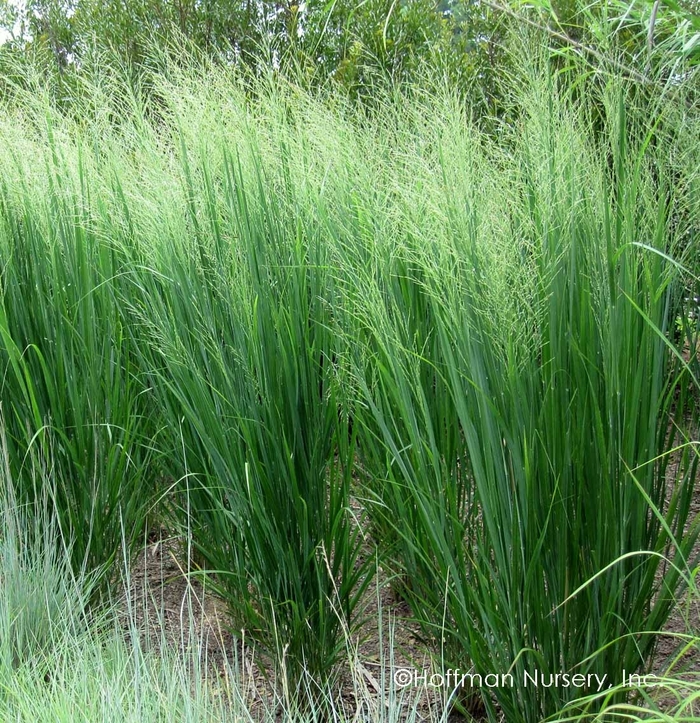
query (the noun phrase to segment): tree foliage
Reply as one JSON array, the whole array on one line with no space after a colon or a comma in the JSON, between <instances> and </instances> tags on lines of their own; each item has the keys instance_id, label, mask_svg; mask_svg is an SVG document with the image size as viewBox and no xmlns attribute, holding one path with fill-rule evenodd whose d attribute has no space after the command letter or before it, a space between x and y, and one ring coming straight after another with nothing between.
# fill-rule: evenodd
<instances>
[{"instance_id":1,"label":"tree foliage","mask_svg":"<svg viewBox=\"0 0 700 723\"><path fill-rule=\"evenodd\" d=\"M29 0L22 5L15 0L3 0L0 12L0 26L10 38L4 49L20 56L42 56L60 72L78 67L91 49L109 47L131 65L140 65L156 47L178 46L184 43L228 63L241 63L258 70L292 64L312 83L337 82L355 95L377 75L398 80L414 77L426 63L439 66L448 78L467 88L475 78L485 88L500 56L498 13L475 0L307 0L78 0Z\"/></svg>"},{"instance_id":2,"label":"tree foliage","mask_svg":"<svg viewBox=\"0 0 700 723\"><path fill-rule=\"evenodd\" d=\"M571 67L571 56L585 57L594 71L608 65L643 83L664 68L670 81L700 61L700 0L619 0L587 2L573 0L0 0L0 29L7 41L0 51L1 75L8 76L12 67L28 58L39 58L44 72L56 74L60 84L71 83L71 75L93 56L93 51L108 48L130 67L138 68L152 56L154 49L189 47L227 64L237 63L259 74L272 70L294 68L295 77L312 87L338 83L354 97L371 97L378 82L416 79L426 65L438 68L449 85L470 96L471 105L493 116L501 112L497 73L518 69L518 56L504 50L509 29L524 28L547 38L551 52L562 59L561 68Z\"/></svg>"}]
</instances>

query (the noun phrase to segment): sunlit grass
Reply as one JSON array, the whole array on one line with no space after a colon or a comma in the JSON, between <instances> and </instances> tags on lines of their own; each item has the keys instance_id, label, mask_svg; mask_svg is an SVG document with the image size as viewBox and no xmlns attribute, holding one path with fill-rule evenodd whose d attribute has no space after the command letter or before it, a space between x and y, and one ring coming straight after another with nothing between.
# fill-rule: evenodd
<instances>
[{"instance_id":1,"label":"sunlit grass","mask_svg":"<svg viewBox=\"0 0 700 723\"><path fill-rule=\"evenodd\" d=\"M488 672L604 672L613 680L651 665L655 641L697 565L697 527L690 512L698 459L691 440L697 421L692 363L682 364L684 301L698 220L692 122L675 108L646 107L623 81L582 80L574 93L557 87L546 67L532 61L510 83L510 121L494 136L483 131L465 106L440 84L388 93L369 112L336 96L312 97L284 79L264 79L246 87L228 70L168 64L143 79L148 93L112 68L85 80L80 95L61 110L40 92L21 95L25 108L7 107L0 118L0 401L6 423L13 494L20 504L46 503L50 548L70 551L70 575L110 592L122 553L128 559L142 542L147 520L162 517L191 539L193 568L227 602L232 632L254 640L298 696L299 711L332 711L331 689L362 614L361 601L379 558L422 626L440 664ZM482 696L489 720L534 721L555 715L582 691L516 687ZM629 703L627 692L616 688L609 705ZM468 690L453 701L466 707Z\"/></svg>"}]
</instances>

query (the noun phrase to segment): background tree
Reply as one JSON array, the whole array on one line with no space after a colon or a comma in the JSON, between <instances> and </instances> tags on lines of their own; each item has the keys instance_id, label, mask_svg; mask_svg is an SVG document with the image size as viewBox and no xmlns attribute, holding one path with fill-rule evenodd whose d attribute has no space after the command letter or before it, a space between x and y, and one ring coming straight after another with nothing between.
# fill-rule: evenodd
<instances>
[{"instance_id":1,"label":"background tree","mask_svg":"<svg viewBox=\"0 0 700 723\"><path fill-rule=\"evenodd\" d=\"M438 69L449 82L491 116L501 113L496 76L512 61L503 46L509 27L525 25L548 38L551 53L561 58L560 69L570 66L570 54L586 57L594 70L609 63L643 83L662 66L668 77L700 59L700 0L645 0L584 3L578 0L378 0L105 0L1 0L0 27L7 41L0 55L5 57L4 74L19 60L38 57L46 73L56 73L59 83L71 83L70 76L93 49L109 48L131 67L139 68L155 47L177 47L183 41L224 63L242 64L257 70L294 67L299 80L313 86L333 83L344 87L353 96L371 97L377 81L405 81L417 77L425 66Z\"/></svg>"}]
</instances>

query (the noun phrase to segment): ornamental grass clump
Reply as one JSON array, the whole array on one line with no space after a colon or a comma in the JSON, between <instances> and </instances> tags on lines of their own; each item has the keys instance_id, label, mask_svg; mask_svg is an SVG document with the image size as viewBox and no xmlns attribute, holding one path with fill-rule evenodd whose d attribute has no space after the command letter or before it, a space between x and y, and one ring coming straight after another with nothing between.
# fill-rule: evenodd
<instances>
[{"instance_id":1,"label":"ornamental grass clump","mask_svg":"<svg viewBox=\"0 0 700 723\"><path fill-rule=\"evenodd\" d=\"M0 122L4 148L2 158L4 171L0 189L0 403L6 424L7 444L15 494L19 504L30 504L46 496L42 477L31 476L28 460L34 455L51 461L54 486L51 495L53 513L65 541L70 544L74 573L108 572L123 542L130 548L141 538L154 487L149 479L151 423L147 415L146 389L140 382L125 317L117 297L125 269L125 249L101 233L99 218L101 199L91 186L95 156L53 123L60 120L47 107L45 117L23 125L24 137L18 134L11 117ZM19 135L22 145L12 145Z\"/></svg>"},{"instance_id":2,"label":"ornamental grass clump","mask_svg":"<svg viewBox=\"0 0 700 723\"><path fill-rule=\"evenodd\" d=\"M232 630L256 641L276 672L304 697L312 694L304 679L316 680L321 691L335 675L335 663L343 652L363 588L370 581L369 562L360 561L361 531L354 522L348 502L354 450L339 392L334 280L329 265L329 250L317 228L307 220L302 190L293 186L282 146L276 163L266 162L262 143L284 142L283 131L267 140L232 108L235 122L212 123L205 108L174 124L173 147L179 156L183 203L182 226L164 232L156 248L152 273L142 273L139 283L140 322L148 331L142 353L173 435L173 477L178 478L176 512L191 531L197 560L229 607ZM175 115L179 98L170 107Z\"/></svg>"},{"instance_id":3,"label":"ornamental grass clump","mask_svg":"<svg viewBox=\"0 0 700 723\"><path fill-rule=\"evenodd\" d=\"M434 174L444 180L438 231L413 245L411 259L420 265L421 282L408 290L413 303L425 304L434 328L418 336L405 315L407 274L395 265L384 278L365 277L366 293L350 292L369 339L367 356L358 356L357 378L367 411L359 435L359 449L370 479L371 514L384 526L394 521L392 558L412 610L434 638L441 664L448 668L509 677L514 682L487 690L465 686L453 692L457 705L476 695L491 720L537 721L586 691L570 686L524 684L559 674L603 675L615 687L625 673L647 670L657 638L697 560L698 523L689 515L698 461L687 437L694 412L687 393L690 376L668 347L680 287L677 266L670 258L684 229L674 227L675 198L666 178L657 176L645 129L627 124L624 91L601 95L607 125L601 134L588 125L582 106L535 74L517 91L518 120L507 132L507 150L486 142L468 125L444 138L434 131ZM494 313L494 291L511 285ZM408 202L399 197L396 213L411 214ZM440 117L434 105L426 105L425 117ZM511 247L500 259L495 249ZM386 491L378 498L376 479ZM446 431L445 419L458 421Z\"/></svg>"}]
</instances>

